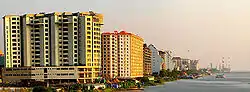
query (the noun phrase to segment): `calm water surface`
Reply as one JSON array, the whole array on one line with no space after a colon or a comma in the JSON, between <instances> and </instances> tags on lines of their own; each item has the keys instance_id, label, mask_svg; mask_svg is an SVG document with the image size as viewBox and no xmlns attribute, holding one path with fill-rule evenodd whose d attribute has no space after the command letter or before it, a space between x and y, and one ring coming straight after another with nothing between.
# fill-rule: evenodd
<instances>
[{"instance_id":1,"label":"calm water surface","mask_svg":"<svg viewBox=\"0 0 250 92\"><path fill-rule=\"evenodd\" d=\"M157 86L153 87L145 88L144 92L250 92L250 73L244 72L235 72L231 73L225 73L226 77L226 79L216 79L215 76L208 76L206 77L193 80L178 80L180 81L166 83L165 85ZM135 91L130 91L133 92Z\"/></svg>"}]
</instances>

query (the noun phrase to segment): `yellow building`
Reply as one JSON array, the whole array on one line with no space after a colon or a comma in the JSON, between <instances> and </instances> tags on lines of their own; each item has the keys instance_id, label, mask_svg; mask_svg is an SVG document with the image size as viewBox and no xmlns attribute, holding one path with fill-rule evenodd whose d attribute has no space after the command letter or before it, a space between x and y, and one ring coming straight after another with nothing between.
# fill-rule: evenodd
<instances>
[{"instance_id":1,"label":"yellow building","mask_svg":"<svg viewBox=\"0 0 250 92\"><path fill-rule=\"evenodd\" d=\"M88 12L78 12L74 13L70 12L57 12L46 14L47 13L30 14L26 14L21 16L17 15L8 15L4 17L5 48L6 56L6 61L5 67L19 67L23 66L27 67L31 66L36 67L61 66L83 66L91 69L91 81L99 77L101 66L101 28L103 24L103 15L90 11Z\"/></svg>"},{"instance_id":2,"label":"yellow building","mask_svg":"<svg viewBox=\"0 0 250 92\"><path fill-rule=\"evenodd\" d=\"M131 77L142 77L143 75L143 46L144 42L142 38L136 35L132 34L129 36L131 36L131 40L130 44L131 43L130 45L131 49L130 53L131 61L130 68L131 66Z\"/></svg>"},{"instance_id":3,"label":"yellow building","mask_svg":"<svg viewBox=\"0 0 250 92\"><path fill-rule=\"evenodd\" d=\"M143 75L143 39L140 37L134 34L123 31L119 32L119 33L116 31L113 33L106 32L102 34L102 59L103 57L102 65L103 75L110 75L109 77L113 78L115 74L119 78L127 78L142 77Z\"/></svg>"}]
</instances>

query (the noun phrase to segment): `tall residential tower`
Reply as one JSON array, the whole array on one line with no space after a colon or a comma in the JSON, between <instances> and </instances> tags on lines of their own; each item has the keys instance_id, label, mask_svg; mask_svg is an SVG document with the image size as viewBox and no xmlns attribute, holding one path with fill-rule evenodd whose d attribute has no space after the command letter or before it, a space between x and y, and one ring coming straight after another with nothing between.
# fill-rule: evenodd
<instances>
[{"instance_id":1,"label":"tall residential tower","mask_svg":"<svg viewBox=\"0 0 250 92\"><path fill-rule=\"evenodd\" d=\"M26 14L21 16L15 15L8 15L3 17L4 21L5 47L5 52L6 58L5 67L35 66L37 67L42 66L72 66L76 65L92 67L96 71L100 71L101 53L101 33L100 29L103 24L103 15L95 13L91 11L89 12L79 12L75 13L67 12L56 12L47 14L43 13L33 14Z\"/></svg>"},{"instance_id":2,"label":"tall residential tower","mask_svg":"<svg viewBox=\"0 0 250 92\"><path fill-rule=\"evenodd\" d=\"M112 33L108 32L106 32L102 34L102 63L103 75L112 78L114 77L125 78L142 77L143 75L143 39L140 37L134 34L123 31L119 32L119 33L116 31Z\"/></svg>"}]
</instances>

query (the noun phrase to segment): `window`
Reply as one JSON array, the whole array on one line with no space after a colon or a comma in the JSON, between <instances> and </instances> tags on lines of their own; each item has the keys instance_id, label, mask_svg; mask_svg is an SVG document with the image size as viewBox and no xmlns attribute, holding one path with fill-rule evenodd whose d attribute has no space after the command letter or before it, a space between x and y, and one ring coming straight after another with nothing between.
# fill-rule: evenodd
<instances>
[{"instance_id":1,"label":"window","mask_svg":"<svg viewBox=\"0 0 250 92\"><path fill-rule=\"evenodd\" d=\"M12 29L16 29L16 26L12 26Z\"/></svg>"},{"instance_id":2,"label":"window","mask_svg":"<svg viewBox=\"0 0 250 92\"><path fill-rule=\"evenodd\" d=\"M16 30L12 30L12 33L16 33Z\"/></svg>"},{"instance_id":3,"label":"window","mask_svg":"<svg viewBox=\"0 0 250 92\"><path fill-rule=\"evenodd\" d=\"M91 34L91 32L87 32L87 34Z\"/></svg>"},{"instance_id":4,"label":"window","mask_svg":"<svg viewBox=\"0 0 250 92\"><path fill-rule=\"evenodd\" d=\"M16 20L16 18L12 18L12 20Z\"/></svg>"},{"instance_id":5,"label":"window","mask_svg":"<svg viewBox=\"0 0 250 92\"><path fill-rule=\"evenodd\" d=\"M77 21L76 17L75 19L74 17L74 21Z\"/></svg>"},{"instance_id":6,"label":"window","mask_svg":"<svg viewBox=\"0 0 250 92\"><path fill-rule=\"evenodd\" d=\"M77 30L77 27L74 27L74 30Z\"/></svg>"},{"instance_id":7,"label":"window","mask_svg":"<svg viewBox=\"0 0 250 92\"><path fill-rule=\"evenodd\" d=\"M45 20L45 23L48 23L48 20Z\"/></svg>"},{"instance_id":8,"label":"window","mask_svg":"<svg viewBox=\"0 0 250 92\"><path fill-rule=\"evenodd\" d=\"M16 46L18 44L14 43L13 42L13 46Z\"/></svg>"},{"instance_id":9,"label":"window","mask_svg":"<svg viewBox=\"0 0 250 92\"><path fill-rule=\"evenodd\" d=\"M12 35L12 37L16 37L16 35Z\"/></svg>"},{"instance_id":10,"label":"window","mask_svg":"<svg viewBox=\"0 0 250 92\"><path fill-rule=\"evenodd\" d=\"M91 27L87 27L87 30L91 30Z\"/></svg>"},{"instance_id":11,"label":"window","mask_svg":"<svg viewBox=\"0 0 250 92\"><path fill-rule=\"evenodd\" d=\"M87 17L87 21L90 21L92 19L88 18Z\"/></svg>"},{"instance_id":12,"label":"window","mask_svg":"<svg viewBox=\"0 0 250 92\"><path fill-rule=\"evenodd\" d=\"M12 39L12 42L16 42L16 39Z\"/></svg>"},{"instance_id":13,"label":"window","mask_svg":"<svg viewBox=\"0 0 250 92\"><path fill-rule=\"evenodd\" d=\"M45 36L48 36L48 33L45 33Z\"/></svg>"},{"instance_id":14,"label":"window","mask_svg":"<svg viewBox=\"0 0 250 92\"><path fill-rule=\"evenodd\" d=\"M87 25L91 25L88 21Z\"/></svg>"}]
</instances>

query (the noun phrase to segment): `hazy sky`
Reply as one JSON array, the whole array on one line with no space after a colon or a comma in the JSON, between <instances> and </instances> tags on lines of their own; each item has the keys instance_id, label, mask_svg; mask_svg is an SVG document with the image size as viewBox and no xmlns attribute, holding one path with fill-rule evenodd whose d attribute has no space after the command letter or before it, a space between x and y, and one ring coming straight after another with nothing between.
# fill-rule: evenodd
<instances>
[{"instance_id":1,"label":"hazy sky","mask_svg":"<svg viewBox=\"0 0 250 92\"><path fill-rule=\"evenodd\" d=\"M153 43L157 48L174 50L176 56L186 56L199 59L202 67L206 67L210 61L216 64L223 57L231 57L232 68L235 70L250 70L250 0L1 0L0 11L0 15L3 16L7 14L39 13L40 12L68 11L72 12L92 10L104 14L105 23L103 31L112 31L116 29L121 29L138 34L143 37L148 44ZM3 36L2 27L1 25L0 36L0 49L3 50ZM0 23L2 26L2 19Z\"/></svg>"}]
</instances>

